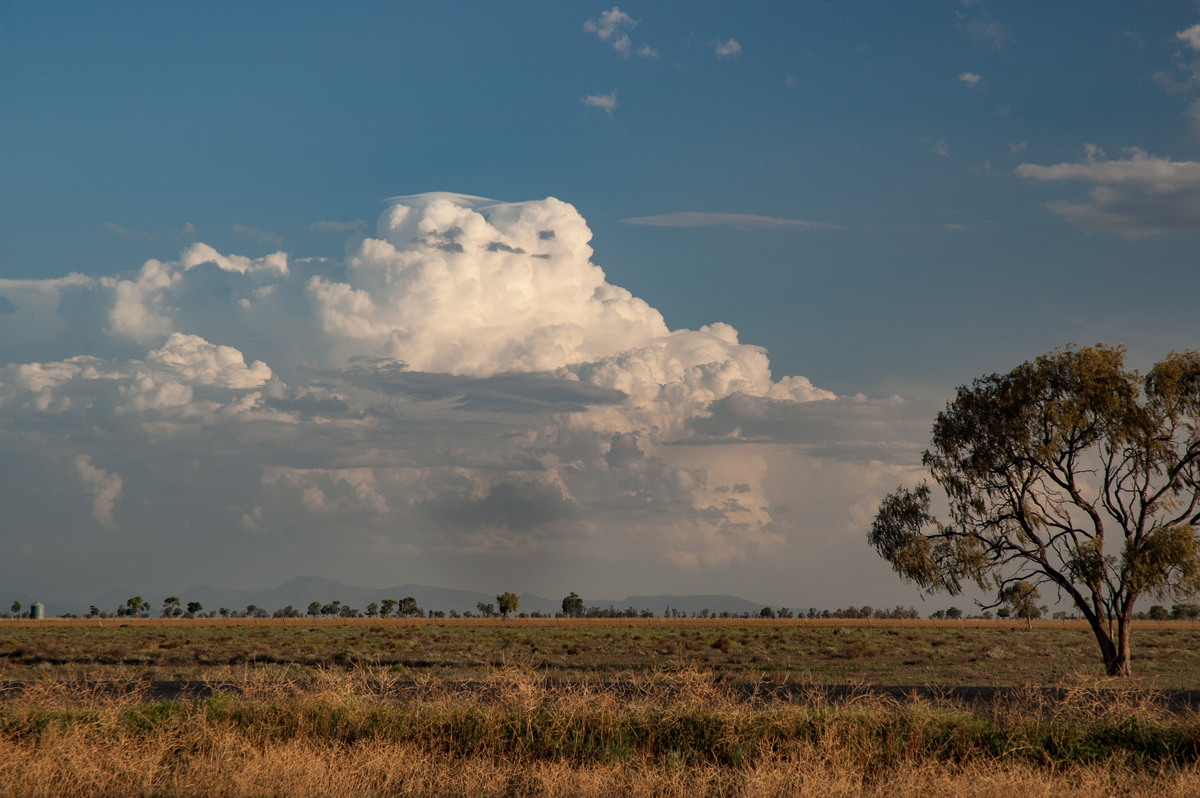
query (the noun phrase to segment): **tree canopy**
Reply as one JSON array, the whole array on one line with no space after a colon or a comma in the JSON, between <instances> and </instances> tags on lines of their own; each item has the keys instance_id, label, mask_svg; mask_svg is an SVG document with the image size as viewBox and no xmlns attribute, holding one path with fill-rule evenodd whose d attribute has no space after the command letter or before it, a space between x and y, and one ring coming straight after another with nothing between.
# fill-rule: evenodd
<instances>
[{"instance_id":1,"label":"tree canopy","mask_svg":"<svg viewBox=\"0 0 1200 798\"><path fill-rule=\"evenodd\" d=\"M507 618L510 613L516 612L519 606L520 599L518 595L512 592L505 592L497 595L496 600L498 609L501 615Z\"/></svg>"},{"instance_id":2,"label":"tree canopy","mask_svg":"<svg viewBox=\"0 0 1200 798\"><path fill-rule=\"evenodd\" d=\"M883 499L867 539L900 575L930 592L959 593L968 580L995 597L994 607L1011 600L1015 592L1047 584L1072 602L1091 625L1109 675L1127 675L1130 670L1130 627L1136 602L1142 597L1181 598L1200 592L1200 352L1171 352L1144 376L1125 367L1122 347L1098 346L1060 349L1004 373L983 377L961 388L936 419L923 463L945 496L946 523L934 517L930 484L900 488Z\"/></svg>"}]
</instances>

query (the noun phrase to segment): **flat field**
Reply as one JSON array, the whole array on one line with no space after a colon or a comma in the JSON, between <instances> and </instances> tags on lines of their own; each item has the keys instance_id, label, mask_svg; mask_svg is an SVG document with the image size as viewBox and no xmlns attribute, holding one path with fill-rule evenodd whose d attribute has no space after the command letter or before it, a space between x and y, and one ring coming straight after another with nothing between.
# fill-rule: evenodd
<instances>
[{"instance_id":1,"label":"flat field","mask_svg":"<svg viewBox=\"0 0 1200 798\"><path fill-rule=\"evenodd\" d=\"M498 667L521 667L557 680L622 679L684 669L700 669L731 680L831 684L1047 686L1103 677L1096 643L1085 623L1070 621L1016 622L988 621L557 619L53 619L41 621L0 621L0 680L83 679L222 679L251 670L300 678L318 671L376 668L403 678L471 679ZM1200 623L1163 621L1138 624L1133 631L1133 667L1137 684L1160 689L1200 689Z\"/></svg>"},{"instance_id":2,"label":"flat field","mask_svg":"<svg viewBox=\"0 0 1200 798\"><path fill-rule=\"evenodd\" d=\"M1146 623L1135 630L1135 679L1103 680L1088 629L1074 623L924 622L686 620L146 620L0 621L0 740L0 796L609 796L1012 796L1143 796L1182 798L1200 795L1200 711L1167 705L1156 690L1200 688L1200 628L1188 623ZM992 703L969 705L950 698L888 697L864 689L868 684L1058 686L1057 692L1018 688ZM747 698L730 684L764 681L861 685L836 699L820 691L792 691L784 698ZM151 689L152 680L208 679L217 690L163 698Z\"/></svg>"}]
</instances>

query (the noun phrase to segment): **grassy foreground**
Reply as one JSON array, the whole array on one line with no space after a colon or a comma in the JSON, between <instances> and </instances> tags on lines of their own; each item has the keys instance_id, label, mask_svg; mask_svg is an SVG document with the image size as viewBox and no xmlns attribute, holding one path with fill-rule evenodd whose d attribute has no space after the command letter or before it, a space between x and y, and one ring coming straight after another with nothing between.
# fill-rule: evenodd
<instances>
[{"instance_id":1,"label":"grassy foreground","mask_svg":"<svg viewBox=\"0 0 1200 798\"><path fill-rule=\"evenodd\" d=\"M1131 795L1192 796L1200 793L1200 716L1171 713L1138 693L1104 694L1079 688L1050 706L1033 694L1009 704L970 709L952 704L887 700L866 695L834 704L812 695L787 703L742 702L731 698L708 673L681 671L642 681L640 690L619 696L587 685L548 684L528 670L494 670L481 689L462 690L443 680L428 680L403 702L385 698L378 688L384 673L362 670L295 682L257 675L245 678L234 694L156 702L135 691L119 695L67 682L45 681L0 703L0 793L33 796L330 796L802 795L851 796L1091 796Z\"/></svg>"},{"instance_id":2,"label":"grassy foreground","mask_svg":"<svg viewBox=\"0 0 1200 798\"><path fill-rule=\"evenodd\" d=\"M39 796L531 796L619 795L1036 796L1200 796L1200 711L1170 711L1153 687L1200 688L1200 630L1189 624L1143 624L1135 630L1137 680L1102 682L1090 635L1077 624L1018 625L994 623L608 620L604 621L315 621L309 620L147 621L0 622L0 680L24 682L0 693L0 795ZM1067 688L1060 702L1032 688L996 705L968 706L945 700L892 700L866 692L837 702L815 693L779 700L739 700L728 683L761 680L820 683L1057 686ZM149 691L153 679L204 679L224 684L217 695L160 700ZM619 693L603 686L615 680L627 686Z\"/></svg>"}]
</instances>

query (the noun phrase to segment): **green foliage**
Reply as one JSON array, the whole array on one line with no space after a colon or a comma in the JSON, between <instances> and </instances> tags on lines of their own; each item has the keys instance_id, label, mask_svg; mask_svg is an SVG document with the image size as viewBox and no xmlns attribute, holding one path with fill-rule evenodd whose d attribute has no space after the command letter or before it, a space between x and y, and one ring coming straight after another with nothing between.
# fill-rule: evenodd
<instances>
[{"instance_id":1,"label":"green foliage","mask_svg":"<svg viewBox=\"0 0 1200 798\"><path fill-rule=\"evenodd\" d=\"M1200 352L1170 353L1144 377L1125 369L1123 349L1101 345L1056 350L1007 372L983 377L964 387L937 417L923 462L944 495L950 521L942 523L933 515L931 486L902 487L883 499L867 539L901 576L929 592L959 593L967 581L995 594L995 606L1011 600L1016 584L1049 585L1070 601L1091 625L1110 674L1129 673L1129 626L1138 597L1181 598L1200 592Z\"/></svg>"},{"instance_id":2,"label":"green foliage","mask_svg":"<svg viewBox=\"0 0 1200 798\"><path fill-rule=\"evenodd\" d=\"M505 617L517 611L520 600L517 594L510 592L504 592L496 596L497 607L501 615Z\"/></svg>"},{"instance_id":3,"label":"green foliage","mask_svg":"<svg viewBox=\"0 0 1200 798\"><path fill-rule=\"evenodd\" d=\"M1041 617L1042 611L1037 603L1040 594L1036 586L1025 580L1021 580L1008 585L1001 590L1000 597L1010 612L1011 616L1030 622Z\"/></svg>"},{"instance_id":4,"label":"green foliage","mask_svg":"<svg viewBox=\"0 0 1200 798\"><path fill-rule=\"evenodd\" d=\"M576 592L572 591L569 595L563 598L561 606L562 612L564 616L572 618L581 617L584 611L584 603L582 599Z\"/></svg>"}]
</instances>

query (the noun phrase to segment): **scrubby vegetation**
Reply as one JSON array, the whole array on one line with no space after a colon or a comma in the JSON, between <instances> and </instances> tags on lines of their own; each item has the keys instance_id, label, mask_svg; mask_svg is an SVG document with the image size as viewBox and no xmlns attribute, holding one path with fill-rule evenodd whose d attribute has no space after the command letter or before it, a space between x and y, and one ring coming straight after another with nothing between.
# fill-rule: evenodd
<instances>
[{"instance_id":1,"label":"scrubby vegetation","mask_svg":"<svg viewBox=\"0 0 1200 798\"><path fill-rule=\"evenodd\" d=\"M1143 657L1137 680L1103 681L1086 625L1069 622L930 621L690 620L501 620L128 619L124 621L0 622L0 795L50 796L360 795L364 796L719 795L939 796L1200 794L1200 712L1169 703L1157 688L1200 688L1200 630L1191 622L1147 623L1136 632ZM866 688L870 684L1018 686L992 703L966 704L948 698L884 697ZM741 687L783 683L860 685L836 695L809 688L750 693ZM169 695L153 680L202 680Z\"/></svg>"},{"instance_id":2,"label":"scrubby vegetation","mask_svg":"<svg viewBox=\"0 0 1200 798\"><path fill-rule=\"evenodd\" d=\"M683 670L640 677L634 690L617 693L595 685L548 683L529 669L493 670L468 688L438 678L401 686L377 669L325 674L302 682L253 673L218 695L157 702L131 684L98 690L72 682L42 682L0 703L0 790L10 794L58 796L112 795L609 795L1010 795L1121 795L1151 790L1162 796L1195 795L1200 788L1200 716L1170 712L1140 692L1074 689L1063 702L1048 704L1032 693L1011 703L972 708L954 704L888 700L864 694L836 704L814 694L786 702L740 700L702 671Z\"/></svg>"}]
</instances>

